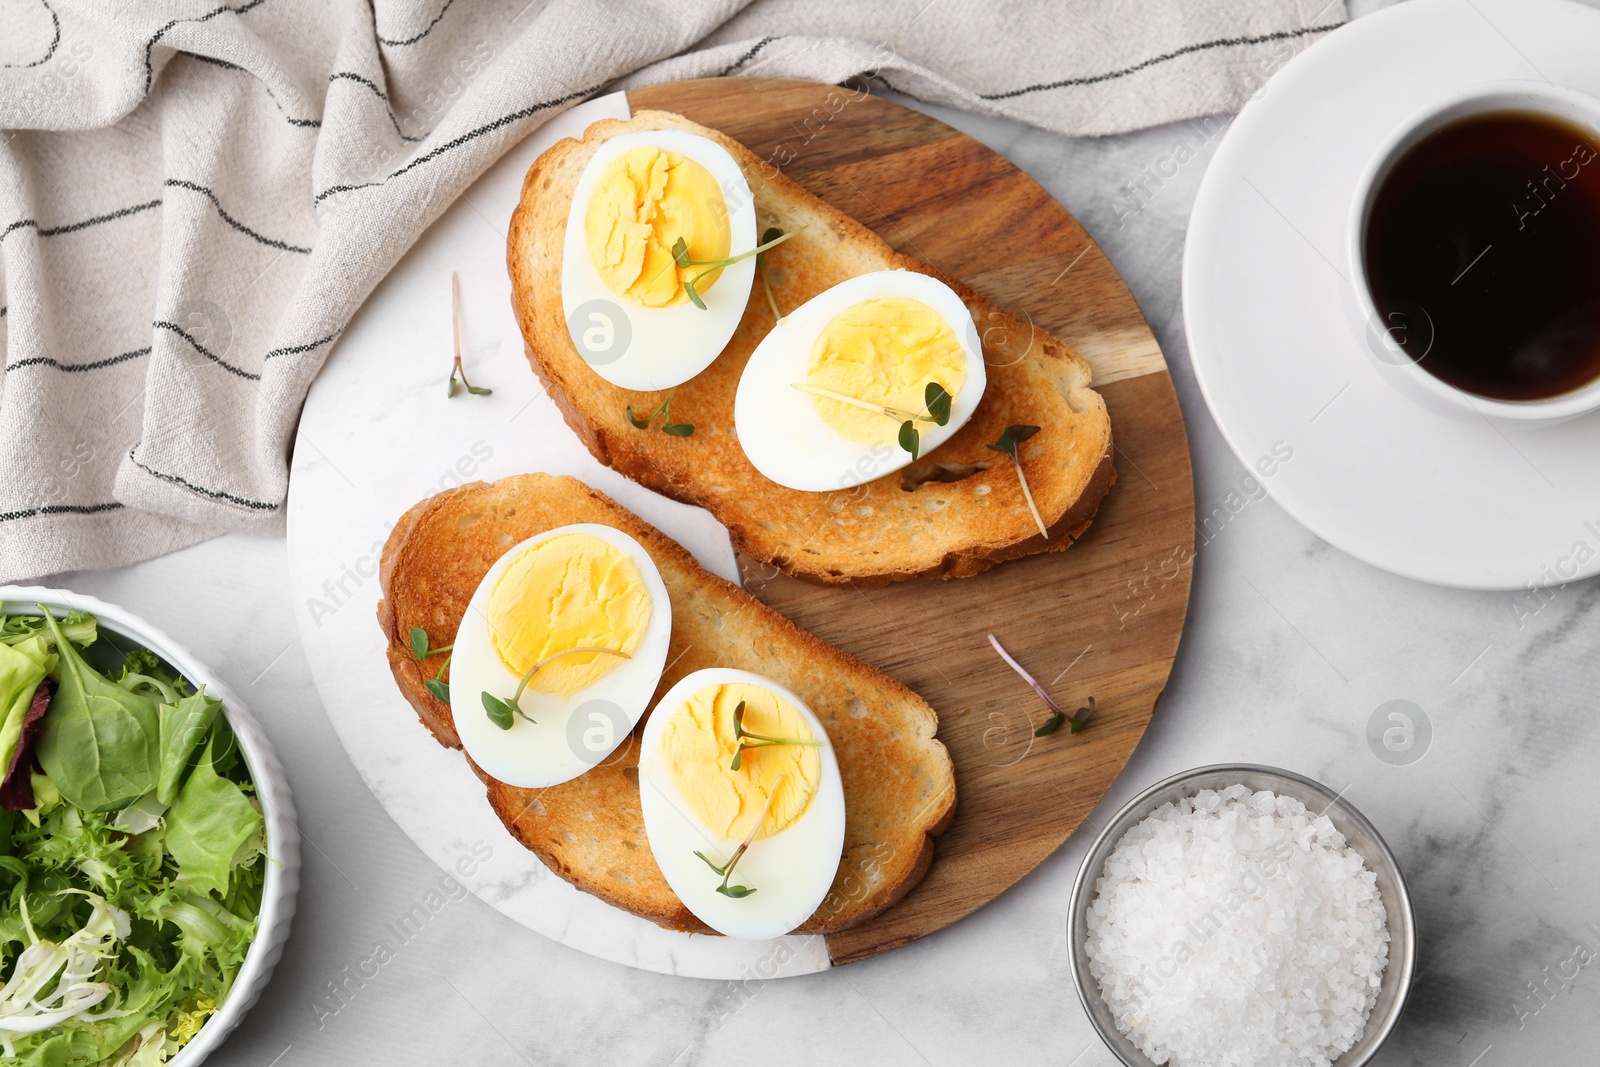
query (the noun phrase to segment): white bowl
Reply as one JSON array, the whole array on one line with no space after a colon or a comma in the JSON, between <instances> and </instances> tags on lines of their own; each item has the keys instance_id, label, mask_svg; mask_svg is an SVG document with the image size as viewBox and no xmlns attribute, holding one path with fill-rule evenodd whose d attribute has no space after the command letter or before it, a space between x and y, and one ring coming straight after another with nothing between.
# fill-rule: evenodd
<instances>
[{"instance_id":1,"label":"white bowl","mask_svg":"<svg viewBox=\"0 0 1600 1067\"><path fill-rule=\"evenodd\" d=\"M259 997L282 953L294 911L300 869L299 836L290 789L272 744L238 696L187 650L147 622L115 606L86 595L39 587L0 586L0 606L8 614L37 613L39 604L59 614L75 608L94 615L104 629L150 649L195 685L201 685L222 701L227 720L237 738L263 808L268 863L257 931L228 998L188 1044L168 1062L169 1067L195 1067L220 1045Z\"/></svg>"}]
</instances>

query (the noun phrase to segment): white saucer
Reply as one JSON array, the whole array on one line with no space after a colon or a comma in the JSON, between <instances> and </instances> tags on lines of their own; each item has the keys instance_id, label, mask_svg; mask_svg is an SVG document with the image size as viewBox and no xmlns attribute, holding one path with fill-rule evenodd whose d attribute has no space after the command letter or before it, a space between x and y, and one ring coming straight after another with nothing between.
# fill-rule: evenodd
<instances>
[{"instance_id":1,"label":"white saucer","mask_svg":"<svg viewBox=\"0 0 1600 1067\"><path fill-rule=\"evenodd\" d=\"M666 500L597 463L571 431L526 364L505 266L506 232L526 171L541 152L563 136L578 136L594 121L631 115L624 93L615 93L580 105L550 121L504 156L425 232L362 306L311 389L296 436L288 504L290 583L305 654L325 709L349 757L379 802L426 855L471 891L516 921L567 946L602 958L663 973L722 979L763 978L816 972L831 966L822 936L796 935L760 942L664 930L572 887L512 838L489 807L482 785L461 754L437 745L393 683L375 613L379 598L378 557L393 525L413 503L444 488L531 471L573 475L606 493L690 550L706 568L737 582L738 572L726 530L705 512ZM473 384L493 388L491 396L445 395L451 360L450 277L460 272L461 338L466 371Z\"/></svg>"},{"instance_id":2,"label":"white saucer","mask_svg":"<svg viewBox=\"0 0 1600 1067\"><path fill-rule=\"evenodd\" d=\"M1600 96L1600 12L1561 0L1411 0L1340 28L1288 63L1234 121L1204 176L1188 231L1183 267L1184 322L1199 386L1228 443L1248 468L1274 471L1261 484L1286 510L1319 536L1361 560L1403 575L1446 585L1488 589L1546 588L1600 571L1600 413L1553 426L1519 426L1434 412L1399 391L1352 322L1346 227L1353 190L1364 166L1392 129L1430 102L1461 87L1509 79L1540 79ZM1207 504L1201 500L1196 521L1205 529Z\"/></svg>"}]
</instances>

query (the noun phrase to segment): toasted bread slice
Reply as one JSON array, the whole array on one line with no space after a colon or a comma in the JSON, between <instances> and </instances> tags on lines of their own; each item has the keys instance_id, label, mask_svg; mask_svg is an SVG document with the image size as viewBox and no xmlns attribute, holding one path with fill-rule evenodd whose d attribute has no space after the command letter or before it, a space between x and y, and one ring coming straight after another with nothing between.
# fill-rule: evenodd
<instances>
[{"instance_id":1,"label":"toasted bread slice","mask_svg":"<svg viewBox=\"0 0 1600 1067\"><path fill-rule=\"evenodd\" d=\"M921 878L933 858L933 837L950 824L955 800L953 767L944 745L935 736L937 716L925 701L887 675L805 632L731 583L704 570L685 549L603 495L573 478L531 473L490 484L475 483L430 497L411 508L392 531L381 558L379 620L388 640L388 660L401 691L441 745L460 747L449 705L434 698L423 684L435 671L416 662L408 642L412 627L425 628L435 648L451 642L482 576L510 546L548 529L575 523L602 523L636 538L656 563L671 600L673 619L667 668L652 701L694 670L715 666L749 669L790 688L814 710L825 725L839 764L847 811L844 853L829 896L800 932L827 933L858 924L893 904ZM516 789L476 771L486 783L490 805L514 837L568 882L626 910L670 929L707 932L669 888L648 847L639 800L637 770L640 727L608 761L569 782L542 790Z\"/></svg>"},{"instance_id":2,"label":"toasted bread slice","mask_svg":"<svg viewBox=\"0 0 1600 1067\"><path fill-rule=\"evenodd\" d=\"M1072 348L918 260L897 253L871 230L805 191L738 143L675 114L643 110L627 121L604 120L589 127L582 140L564 139L543 153L528 172L509 233L508 258L514 305L530 359L567 421L596 458L649 488L707 509L728 527L736 549L794 575L827 584L879 585L912 577L967 577L1005 559L1067 546L1087 528L1114 476L1110 422L1103 398L1090 387L1090 367ZM789 310L848 277L898 267L938 277L958 292L979 325L988 373L987 391L970 422L943 445L903 471L851 489L816 494L788 489L766 479L749 462L734 436L734 395L746 361L775 321L757 282L734 338L710 367L675 391L671 417L696 427L688 439L634 428L624 411L654 411L664 393L637 393L612 386L588 367L569 339L561 299L563 237L574 188L588 160L605 140L620 133L656 129L683 130L709 138L733 154L754 192L759 232L771 226L804 232L767 254L779 308ZM1010 423L1043 428L1022 446L1022 466L1049 537L1042 537L1026 505L1016 469L1007 456L988 448Z\"/></svg>"}]
</instances>

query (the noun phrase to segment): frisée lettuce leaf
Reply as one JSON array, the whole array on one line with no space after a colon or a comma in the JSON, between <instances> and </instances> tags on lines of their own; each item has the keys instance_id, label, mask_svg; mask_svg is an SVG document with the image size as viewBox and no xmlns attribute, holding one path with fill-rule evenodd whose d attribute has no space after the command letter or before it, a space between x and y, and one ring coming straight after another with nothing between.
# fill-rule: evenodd
<instances>
[{"instance_id":1,"label":"fris\u00e9e lettuce leaf","mask_svg":"<svg viewBox=\"0 0 1600 1067\"><path fill-rule=\"evenodd\" d=\"M44 615L8 615L0 612L0 644L16 645L37 637L43 638L47 647L53 646L54 639ZM97 619L81 610L72 610L59 621L60 630L72 642L80 648L89 646L97 640Z\"/></svg>"}]
</instances>

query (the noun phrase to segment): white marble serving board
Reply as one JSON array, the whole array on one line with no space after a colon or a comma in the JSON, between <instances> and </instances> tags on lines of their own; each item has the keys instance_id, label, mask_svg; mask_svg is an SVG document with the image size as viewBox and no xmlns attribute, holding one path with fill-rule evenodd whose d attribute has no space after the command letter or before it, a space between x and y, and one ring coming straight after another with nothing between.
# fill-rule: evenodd
<instances>
[{"instance_id":1,"label":"white marble serving board","mask_svg":"<svg viewBox=\"0 0 1600 1067\"><path fill-rule=\"evenodd\" d=\"M419 498L456 485L533 471L573 475L603 491L685 546L709 569L736 582L739 576L725 529L704 511L668 501L598 464L570 431L526 364L505 268L506 230L527 169L546 147L604 117L630 117L625 94L617 93L581 105L546 124L492 167L429 229L369 298L336 347L306 401L293 456L288 516L291 585L300 632L316 687L349 757L382 806L429 857L489 904L530 929L594 956L662 973L728 979L812 973L830 965L822 937L797 935L760 943L665 931L571 887L513 840L489 808L483 788L460 753L439 747L398 691L387 667L384 638L376 622L378 556L394 522ZM493 388L493 396L445 395L451 361L450 272L460 274L461 340L465 367L474 384ZM481 839L493 848L484 865L459 863Z\"/></svg>"}]
</instances>

